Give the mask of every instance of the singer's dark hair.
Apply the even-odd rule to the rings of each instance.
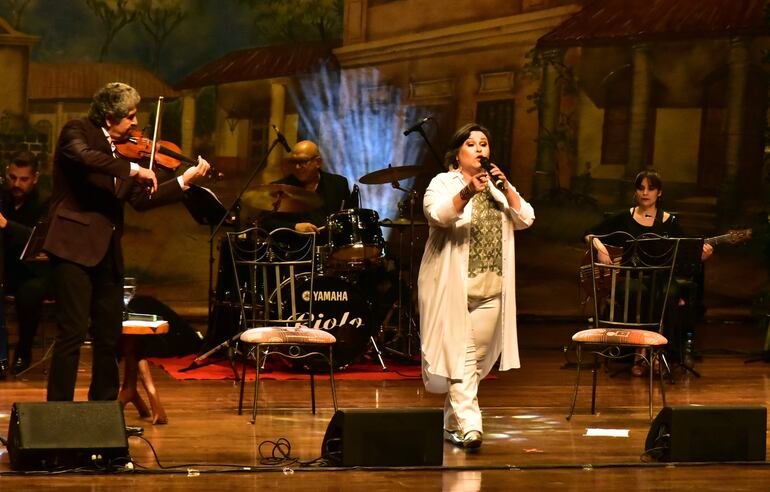
[[[455,169],[459,167],[457,160],[459,150],[473,131],[480,131],[485,135],[491,147],[490,133],[488,129],[477,123],[472,122],[460,127],[450,139],[444,159],[444,164],[447,169],[453,168]]]

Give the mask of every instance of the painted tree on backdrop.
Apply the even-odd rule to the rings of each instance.
[[[3,2],[10,13],[10,18],[8,19],[11,25],[15,29],[20,30],[24,12],[28,6],[32,3],[33,0],[4,0]]]
[[[170,34],[179,27],[183,20],[187,17],[187,13],[183,9],[180,0],[142,0],[139,11],[139,19],[142,25],[153,41],[154,47],[153,52],[152,69],[157,72],[160,65],[161,55],[164,46]]]
[[[103,25],[104,29],[104,39],[101,46],[98,61],[102,63],[109,52],[110,46],[119,32],[127,25],[134,21],[137,15],[137,0],[86,0],[86,3]]]
[[[158,69],[163,48],[170,34],[176,30],[188,15],[183,9],[183,0],[85,0],[88,6],[104,26],[104,33],[105,37],[101,47],[98,61],[104,61],[109,52],[110,46],[119,32],[134,21],[138,20],[153,42],[152,60],[150,66],[154,71]]]
[[[254,15],[255,33],[259,34],[261,40],[268,40],[273,42],[288,41],[321,40],[332,40],[341,38],[344,0],[296,0],[289,2],[282,0],[237,0],[242,4],[250,7]]]

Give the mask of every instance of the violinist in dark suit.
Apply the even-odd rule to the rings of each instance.
[[[50,257],[57,304],[58,330],[49,375],[47,400],[73,400],[76,382],[80,348],[90,327],[93,341],[92,379],[88,395],[89,400],[113,400],[117,398],[119,386],[118,345],[122,329],[124,265],[121,244],[124,223],[123,206],[128,201],[136,210],[145,210],[181,200],[185,189],[208,172],[209,164],[199,156],[197,166],[191,167],[181,176],[158,185],[155,172],[116,155],[115,146],[128,138],[129,131],[137,124],[137,106],[141,98],[135,89],[123,83],[115,82],[106,85],[95,94],[87,118],[69,121],[63,128],[55,151],[53,169],[53,186],[49,214],[49,224],[43,247]]]
[[[286,184],[303,188],[320,196],[322,203],[320,207],[302,213],[273,213],[264,219],[264,228],[271,230],[280,227],[285,227],[301,232],[312,232],[319,233],[319,229],[325,225],[328,216],[344,208],[352,208],[350,190],[347,179],[343,176],[326,172],[321,170],[323,159],[316,144],[308,140],[303,140],[295,144],[285,161],[284,166],[288,176],[275,182],[279,184]]]

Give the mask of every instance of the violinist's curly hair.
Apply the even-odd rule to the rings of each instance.
[[[488,129],[477,123],[468,123],[457,130],[453,136],[450,139],[444,158],[444,164],[447,169],[457,169],[459,165],[457,158],[460,149],[469,137],[472,131],[480,131],[487,137],[488,143],[490,139],[490,133]]]
[[[132,87],[126,84],[119,82],[113,82],[105,85],[94,94],[88,117],[93,123],[99,126],[104,126],[108,117],[115,122],[127,116],[132,109],[137,106],[141,98],[138,92]]]

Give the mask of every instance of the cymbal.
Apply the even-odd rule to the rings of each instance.
[[[264,210],[278,212],[305,212],[322,206],[322,198],[315,193],[296,186],[285,184],[266,184],[259,185],[245,192],[242,197],[243,203],[248,206],[260,210]]]
[[[401,227],[408,227],[412,225],[417,226],[428,226],[427,222],[421,219],[417,219],[412,221],[406,218],[398,218],[394,220],[389,219],[385,219],[379,223],[380,226],[385,227],[392,227],[396,228]]]
[[[359,182],[363,184],[386,184],[416,176],[427,172],[428,170],[425,166],[417,165],[409,165],[393,167],[389,165],[387,168],[382,169],[371,172],[359,178]]]

